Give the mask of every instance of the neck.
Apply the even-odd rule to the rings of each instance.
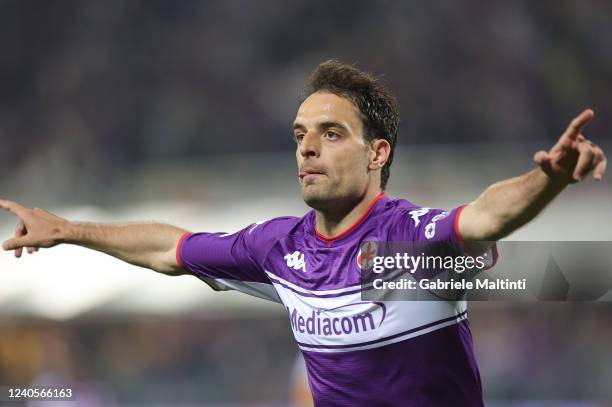
[[[333,210],[316,210],[316,227],[319,234],[329,238],[336,236],[346,231],[354,225],[369,209],[378,196],[383,192],[379,190],[373,190],[354,200],[347,199],[347,200],[334,205]]]

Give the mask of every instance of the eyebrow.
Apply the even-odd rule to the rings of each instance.
[[[319,129],[321,129],[338,128],[346,132],[349,132],[349,129],[343,124],[339,122],[335,121],[327,121],[316,124]],[[306,127],[302,124],[298,122],[296,122],[293,126],[293,130],[302,130],[307,131]]]

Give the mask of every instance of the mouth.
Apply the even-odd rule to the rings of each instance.
[[[324,173],[320,171],[313,169],[306,169],[299,172],[298,176],[301,181],[304,181],[313,180],[320,176],[324,175]]]

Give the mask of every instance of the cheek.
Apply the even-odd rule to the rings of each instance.
[[[367,178],[369,157],[366,151],[360,146],[352,146],[348,149],[343,149],[343,151],[336,151],[332,160],[329,160],[334,164],[328,167],[328,173],[332,179],[334,179],[338,182],[343,182],[358,183],[359,180]]]
[[[354,182],[363,179],[367,178],[368,171],[367,168],[367,160],[363,160],[361,157],[357,158],[355,156],[351,159],[344,160],[336,166],[336,175],[340,178]]]
[[[302,164],[304,160],[301,154],[298,153],[300,152],[296,152],[296,155],[295,155],[297,167],[299,169]]]

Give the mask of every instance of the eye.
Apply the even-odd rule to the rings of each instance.
[[[304,134],[294,134],[294,139],[297,144],[300,144],[304,137]]]
[[[336,140],[340,138],[339,134],[336,133],[332,131],[327,131],[325,135],[326,138],[332,140]]]

